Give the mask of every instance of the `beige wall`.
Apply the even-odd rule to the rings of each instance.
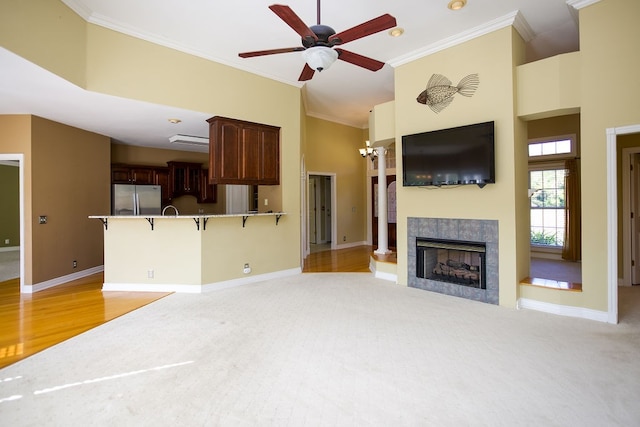
[[[0,210],[0,248],[7,247],[16,247],[20,246],[20,221],[19,198],[19,167],[6,164],[0,164],[0,206],[3,206]],[[5,243],[8,238],[9,242]]]
[[[421,188],[397,186],[398,216],[398,248],[407,248],[407,217],[490,219],[499,221],[499,304],[514,307],[517,297],[517,283],[528,274],[528,228],[520,224],[518,216],[527,215],[525,125],[515,118],[514,91],[515,80],[514,75],[515,66],[524,56],[523,42],[509,27],[396,68],[395,76],[396,104],[396,140],[400,142],[403,135],[487,121],[495,121],[496,131],[496,182],[481,189],[476,186],[466,186],[429,190]],[[423,91],[430,76],[435,73],[446,75],[455,85],[467,74],[478,73],[480,84],[475,96],[468,98],[456,95],[452,103],[438,114],[416,101],[418,94]],[[408,267],[406,250],[398,250],[398,282],[406,285]],[[402,144],[396,146],[397,168],[401,170]]]
[[[366,161],[358,154],[358,149],[364,146],[367,132],[361,129],[331,122],[312,117],[306,117],[306,142],[305,159],[307,172],[335,174],[336,178],[336,198],[337,206],[333,206],[333,213],[336,217],[337,226],[336,235],[338,240],[335,244],[340,245],[366,241],[366,210],[368,206],[367,202],[366,181]]]
[[[88,24],[79,16],[60,1],[42,0],[23,1],[19,0],[1,0],[0,5],[0,46],[5,48],[40,66],[81,87],[85,85],[87,42],[86,30]]]
[[[582,206],[582,227],[589,232],[583,234],[583,290],[585,307],[606,311],[608,299],[607,273],[606,262],[614,264],[618,261],[607,257],[607,197],[606,128],[640,124],[640,81],[637,76],[640,65],[637,42],[640,38],[640,28],[637,24],[637,18],[640,14],[640,2],[633,0],[604,0],[580,10],[580,36],[582,77],[581,84],[582,103],[581,110]],[[603,76],[615,86],[620,85],[621,90],[612,90],[611,84],[602,84]]]

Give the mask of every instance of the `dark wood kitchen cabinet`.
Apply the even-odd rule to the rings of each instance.
[[[112,165],[111,172],[111,179],[112,183],[117,184],[123,183],[126,184],[136,184],[140,185],[149,184],[155,184],[155,168],[151,167],[134,165]]]
[[[221,117],[213,117],[208,120],[210,128],[209,167],[209,184],[266,185],[278,185],[280,176],[279,160],[280,156],[279,127],[254,123]]]
[[[200,177],[200,194],[198,199],[198,203],[217,203],[217,184],[209,184],[208,179],[208,169],[202,169]]]
[[[201,164],[197,163],[180,162],[171,161],[167,163],[169,168],[169,192],[172,198],[175,198],[184,195],[193,195],[197,197],[200,197],[201,177]]]
[[[169,187],[169,167],[158,167],[155,171],[155,180],[154,185],[161,185],[161,191],[162,205],[168,204],[172,198]]]

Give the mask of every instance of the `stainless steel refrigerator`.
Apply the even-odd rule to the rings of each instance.
[[[157,185],[141,185],[119,184],[112,185],[112,215],[161,215],[161,186]]]

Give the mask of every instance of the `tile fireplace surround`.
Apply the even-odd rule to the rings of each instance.
[[[425,218],[409,217],[407,225],[408,233],[408,286],[440,293],[493,304],[499,304],[498,243],[498,220],[490,220],[458,219],[434,218]],[[485,260],[486,276],[486,289],[479,289],[452,283],[420,278],[416,276],[416,238],[442,239],[486,243],[486,256]]]

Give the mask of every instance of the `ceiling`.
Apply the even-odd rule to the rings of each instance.
[[[346,49],[387,63],[376,73],[339,60],[304,84],[297,81],[305,62],[299,52],[242,59],[239,52],[301,46],[300,37],[268,8],[272,1],[245,0],[241,2],[202,0],[135,0],[61,0],[70,8],[91,23],[302,88],[307,115],[366,129],[371,107],[394,99],[394,67],[499,28],[513,25],[527,42],[527,61],[578,50],[577,12],[571,5],[583,0],[469,0],[465,8],[456,12],[447,8],[448,0],[348,0],[344,1],[324,0],[321,5],[321,23],[340,32],[386,13],[393,15],[405,34],[393,38],[385,31],[342,45]],[[0,114],[31,114],[108,136],[127,144],[206,152],[206,147],[175,146],[167,139],[174,134],[208,136],[208,126],[205,120],[217,112],[196,112],[119,98],[83,90],[0,47]],[[284,2],[309,26],[317,24],[317,5],[315,0],[292,0]],[[180,125],[172,125],[166,120],[171,117],[181,118]]]

